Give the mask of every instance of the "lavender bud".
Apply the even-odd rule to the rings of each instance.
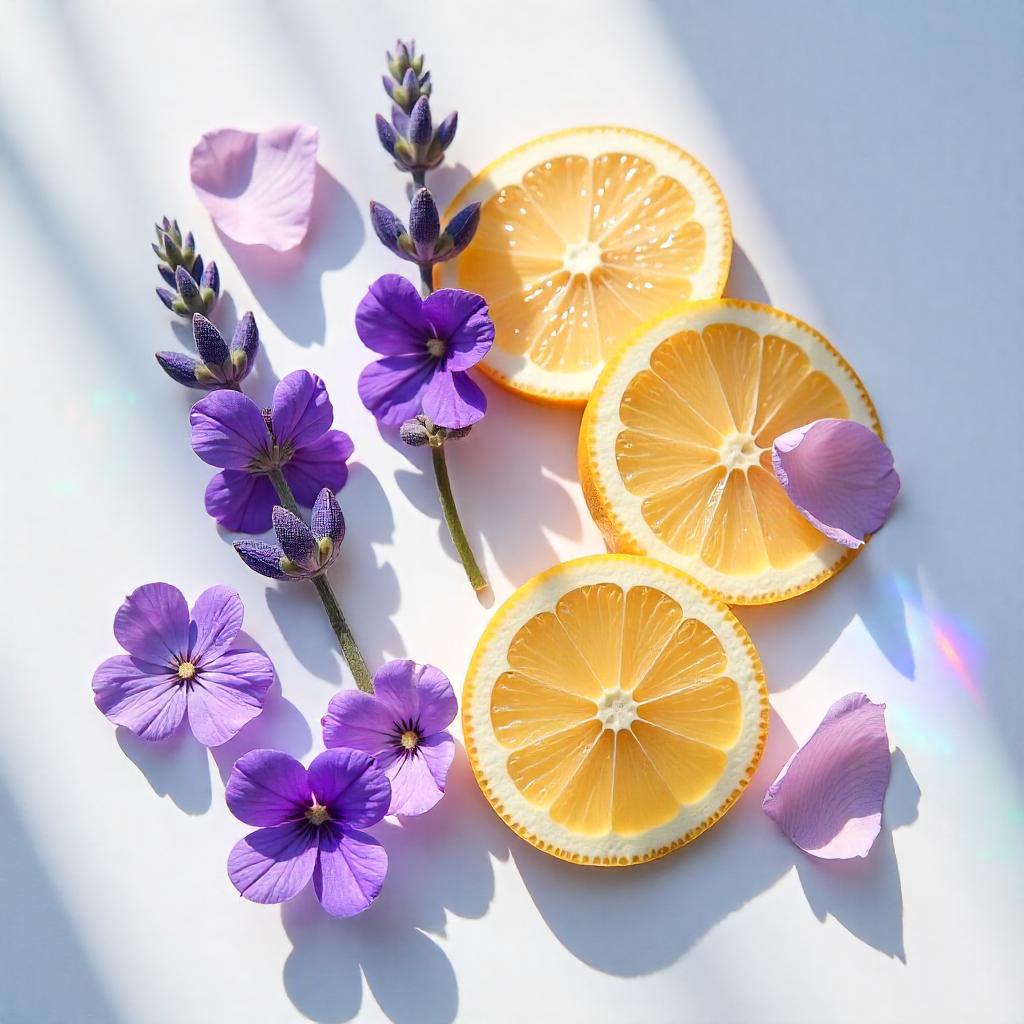
[[[480,214],[480,203],[473,203],[459,211],[446,226],[435,250],[435,261],[446,261],[455,257],[467,247],[474,237],[479,224]]]
[[[160,263],[162,264],[158,264],[157,269],[164,281],[172,288],[176,288],[176,282],[174,270],[166,264]]]
[[[169,309],[173,311],[173,306],[175,299],[174,294],[166,289],[158,287],[155,290],[162,303]]]
[[[168,376],[178,383],[191,388],[201,388],[205,386],[197,381],[196,369],[199,364],[194,358],[180,353],[170,352],[159,352],[154,354],[158,363]]]
[[[406,444],[412,447],[424,446],[430,443],[430,434],[423,422],[424,417],[420,416],[406,421],[400,428],[400,438]]]
[[[409,231],[417,254],[423,262],[430,262],[440,234],[440,226],[438,210],[429,190],[421,187],[414,196],[411,205],[409,219]]]
[[[431,113],[428,99],[424,96],[417,100],[410,113],[407,137],[416,147],[428,146],[433,136]]]
[[[447,149],[451,143],[456,133],[458,117],[457,111],[452,111],[442,122],[439,126],[436,132],[435,137],[441,147],[442,151]]]
[[[394,156],[397,137],[395,131],[385,118],[378,114],[376,117],[376,124],[378,137],[381,144],[384,149],[389,155]]]
[[[220,288],[219,272],[217,267],[215,261],[211,261],[204,270],[200,282],[200,286],[203,291],[207,289],[212,292],[214,300],[219,296]]]

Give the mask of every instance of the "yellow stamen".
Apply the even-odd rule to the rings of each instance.
[[[419,740],[419,734],[413,730],[408,730],[402,734],[400,741],[403,747],[407,750],[413,750],[417,747]]]
[[[326,807],[315,803],[305,814],[310,823],[317,826],[323,824],[329,816],[328,811]]]
[[[178,678],[182,681],[190,681],[196,676],[196,669],[193,663],[189,661],[183,661],[178,665],[177,672]]]

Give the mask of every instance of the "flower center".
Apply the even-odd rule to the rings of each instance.
[[[437,337],[432,337],[427,340],[426,345],[429,354],[433,357],[439,359],[443,358],[447,351],[447,340]]]
[[[325,806],[315,803],[312,807],[307,810],[306,815],[307,820],[314,826],[320,826],[328,819],[329,815],[328,809]]]
[[[196,674],[196,666],[190,661],[185,660],[179,663],[177,670],[178,679],[184,682],[192,680]]]
[[[419,742],[419,736],[416,731],[411,729],[404,732],[400,737],[400,741],[403,748],[410,751],[415,750]]]

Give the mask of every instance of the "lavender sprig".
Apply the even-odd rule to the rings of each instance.
[[[157,270],[168,287],[156,287],[156,294],[168,309],[184,318],[198,313],[205,315],[210,313],[216,304],[220,291],[219,273],[213,260],[207,266],[196,250],[193,233],[189,232],[183,236],[177,221],[164,217],[161,223],[155,225],[157,242],[151,246],[159,259]]]

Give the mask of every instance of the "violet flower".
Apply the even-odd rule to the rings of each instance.
[[[190,231],[183,237],[177,222],[164,217],[161,223],[156,225],[157,242],[152,247],[161,262],[156,267],[168,288],[156,287],[156,293],[167,308],[185,318],[196,313],[209,314],[215,305],[220,291],[219,273],[213,260],[204,267],[203,259],[195,250],[194,237]]]
[[[264,410],[240,392],[220,390],[199,401],[191,410],[192,448],[203,461],[220,469],[206,489],[205,502],[208,513],[226,529],[250,533],[265,532],[271,525],[276,492],[283,483],[289,487],[300,504],[310,507],[323,487],[339,491],[347,479],[346,461],[354,451],[350,437],[342,431],[331,429],[333,409],[323,380],[303,369],[285,376],[276,386],[271,409]]]
[[[345,532],[345,523],[339,504],[330,489],[324,487],[313,505],[310,526],[306,525],[300,518],[283,507],[275,506],[272,515],[273,527],[278,540],[278,546],[262,541],[239,541],[234,544],[235,549],[246,564],[256,572],[274,579],[309,580],[322,575],[337,558]]]
[[[193,336],[200,359],[180,353],[166,351],[156,353],[157,362],[172,379],[188,387],[206,390],[217,390],[223,388],[238,390],[239,385],[249,374],[259,347],[259,337],[253,314],[248,311],[237,324],[229,346],[215,325],[200,313],[193,314]]]
[[[374,696],[351,690],[334,695],[322,720],[325,746],[358,749],[372,755],[390,780],[392,794],[389,813],[409,816],[421,814],[434,806],[443,796],[447,776],[454,754],[454,741],[446,729],[457,713],[457,701],[449,680],[439,669],[407,660],[398,660],[384,664],[374,675]]]
[[[438,210],[428,189],[420,188],[414,196],[410,208],[408,230],[392,211],[381,204],[371,201],[370,206],[371,222],[379,240],[393,253],[403,259],[428,267],[435,263],[448,261],[461,253],[474,237],[479,223],[480,203],[472,203],[458,212],[441,231]]]
[[[175,732],[187,715],[192,733],[201,744],[210,747],[223,744],[260,713],[275,672],[269,659],[262,653],[236,644],[245,611],[237,591],[223,585],[204,590],[190,611],[181,592],[167,583],[153,583],[136,588],[114,616],[114,636],[128,654],[111,657],[98,667],[91,682],[97,707],[114,723],[125,727],[144,740],[163,740]]]
[[[486,396],[466,372],[483,358],[493,343],[494,326],[483,298],[473,293],[456,289],[441,289],[422,300],[413,285],[403,277],[391,274],[378,278],[358,306],[355,319],[357,334],[367,347],[385,356],[365,369],[360,376],[358,390],[363,403],[384,426],[397,427],[422,412],[437,425],[460,429],[478,422],[486,412]]]
[[[350,917],[366,909],[379,896],[387,870],[388,856],[379,842],[362,830],[378,822],[386,814],[392,793],[387,777],[368,754],[353,750],[333,749],[316,756],[307,769],[287,754],[272,750],[255,750],[241,757],[233,767],[225,789],[226,803],[236,819],[259,827],[236,844],[228,857],[227,870],[232,883],[244,898],[263,904],[277,904],[294,898],[311,880],[318,900],[331,916]]]

